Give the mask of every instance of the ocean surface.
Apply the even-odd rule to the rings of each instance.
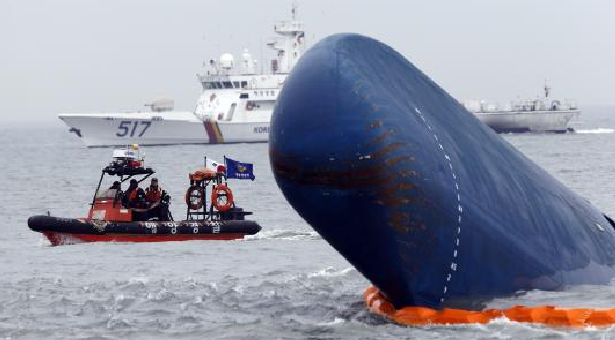
[[[0,339],[351,339],[512,339],[525,338],[548,339],[615,339],[615,328],[580,330],[558,329],[536,325],[516,323],[503,319],[484,325],[406,327],[394,324],[365,310],[362,293],[370,284],[294,212],[277,188],[270,169],[266,144],[163,146],[143,148],[147,164],[155,169],[161,184],[173,197],[171,209],[176,220],[185,217],[184,192],[188,185],[188,172],[203,164],[203,156],[220,161],[226,156],[255,164],[256,181],[234,181],[230,183],[238,205],[255,213],[253,217],[263,228],[261,233],[241,241],[199,241],[141,244],[119,243],[96,243],[54,247],[40,234],[30,231],[26,223],[28,216],[50,212],[53,216],[80,217],[85,215],[103,166],[110,161],[112,149],[88,149],[62,125],[34,126],[18,125],[0,126],[0,332]],[[611,216],[615,214],[615,108],[588,108],[573,124],[578,133],[561,135],[502,135],[512,144],[558,179]],[[615,282],[609,286],[577,286],[558,292],[531,291],[491,302],[490,308],[506,308],[514,305],[615,308]]]

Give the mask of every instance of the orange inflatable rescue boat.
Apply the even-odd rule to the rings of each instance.
[[[237,206],[227,182],[227,170],[225,165],[217,165],[213,168],[203,168],[189,174],[190,185],[184,197],[187,207],[186,219],[178,221],[174,220],[168,208],[170,197],[163,189],[159,194],[159,200],[153,204],[135,193],[137,185],[155,173],[150,167],[145,167],[143,158],[140,158],[138,146],[134,145],[130,148],[114,151],[112,162],[103,169],[89,212],[85,218],[63,218],[46,215],[33,216],[28,219],[28,225],[31,230],[43,233],[53,245],[71,244],[83,242],[148,242],[202,240],[227,240],[240,239],[257,233],[262,229],[256,222],[244,219],[252,212],[245,211]],[[106,175],[119,178],[109,189],[100,189]],[[130,180],[133,186],[122,192],[122,183]],[[205,198],[211,185],[211,197],[209,203]]]

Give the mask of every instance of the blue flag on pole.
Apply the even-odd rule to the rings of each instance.
[[[254,180],[255,178],[253,171],[253,164],[248,163],[244,163],[237,161],[224,157],[226,168],[226,178],[245,179],[249,179]]]

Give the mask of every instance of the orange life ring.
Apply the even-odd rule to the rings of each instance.
[[[232,207],[233,203],[233,195],[231,189],[224,184],[220,184],[212,190],[211,201],[218,211],[223,212],[229,211]],[[223,205],[219,200],[220,196],[226,197],[226,201]]]
[[[191,210],[198,210],[202,208],[205,202],[205,193],[203,187],[194,185],[189,187],[186,193],[185,198],[186,203]]]

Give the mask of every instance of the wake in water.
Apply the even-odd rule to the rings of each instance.
[[[615,129],[607,128],[597,128],[595,129],[591,129],[575,130],[575,133],[580,134],[611,134],[615,132]]]
[[[266,231],[262,231],[254,235],[246,235],[245,240],[260,240],[265,239],[288,240],[318,240],[323,238],[315,231],[305,231],[305,232],[293,230],[268,230]]]

